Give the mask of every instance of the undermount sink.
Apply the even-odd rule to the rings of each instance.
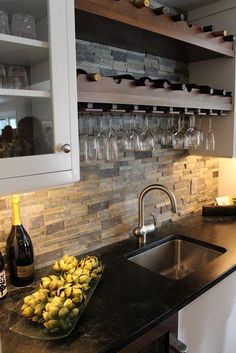
[[[158,273],[168,278],[178,280],[183,278],[225,253],[226,249],[207,243],[183,236],[171,236],[159,242],[138,250],[132,253],[127,256],[128,260],[148,269]]]

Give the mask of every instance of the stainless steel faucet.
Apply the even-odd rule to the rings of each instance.
[[[138,201],[138,226],[134,228],[133,233],[138,239],[140,244],[142,244],[142,245],[146,243],[146,235],[151,232],[155,230],[155,217],[153,223],[148,225],[144,225],[144,199],[145,195],[154,190],[159,190],[165,192],[169,197],[171,202],[172,210],[173,213],[177,213],[177,207],[176,200],[174,195],[168,188],[163,185],[159,184],[152,184],[154,185],[150,185],[143,189],[139,196]]]

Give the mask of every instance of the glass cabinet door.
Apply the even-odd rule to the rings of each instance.
[[[72,122],[77,120],[76,111],[76,67],[74,40],[71,21],[73,24],[74,0],[14,0],[8,1],[0,0],[0,168],[0,180],[2,179],[72,170],[72,139],[74,139],[74,145],[78,152],[76,140],[72,136],[72,129],[77,139],[78,134]],[[5,17],[6,27],[1,26]],[[70,19],[67,15],[70,10]]]

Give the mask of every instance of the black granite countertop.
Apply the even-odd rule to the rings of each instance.
[[[236,218],[220,219],[203,219],[198,214],[164,226],[148,236],[148,244],[152,243],[172,234],[186,235],[193,238],[226,248],[226,253],[211,262],[188,276],[178,281],[166,278],[126,260],[125,255],[137,249],[136,239],[132,238],[100,249],[94,252],[102,259],[106,266],[104,274],[93,296],[75,329],[68,338],[58,341],[40,341],[21,336],[10,331],[9,327],[18,319],[19,308],[21,304],[19,298],[30,289],[29,288],[13,291],[0,303],[0,330],[2,341],[2,353],[78,353],[101,353],[116,352],[126,344],[178,311],[231,273],[236,269]]]

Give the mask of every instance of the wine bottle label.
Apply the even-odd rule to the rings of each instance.
[[[0,272],[0,298],[4,297],[7,293],[6,277],[5,270],[4,270]]]
[[[17,266],[16,271],[17,269],[17,277],[20,278],[26,278],[31,276],[32,274],[33,276],[34,270],[34,264],[30,264],[32,265],[24,266]]]

